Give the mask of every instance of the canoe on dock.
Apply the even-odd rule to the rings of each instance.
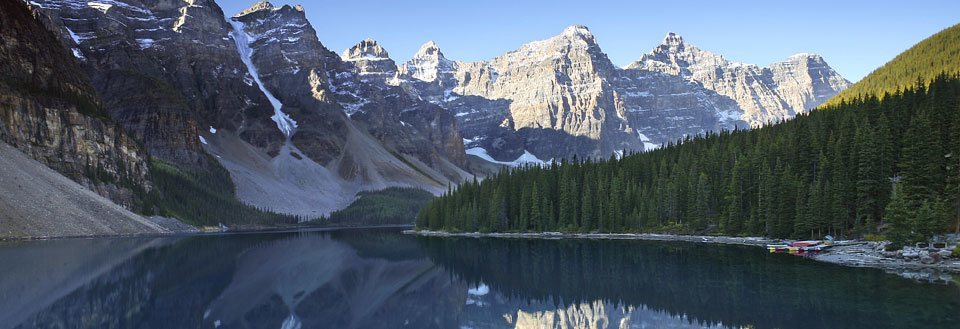
[[[830,247],[830,243],[819,240],[808,240],[806,241],[797,241],[786,244],[773,244],[767,245],[768,251],[772,253],[806,254],[815,254],[821,252]]]

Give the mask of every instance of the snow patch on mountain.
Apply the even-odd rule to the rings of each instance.
[[[466,154],[476,156],[486,161],[497,164],[506,165],[512,167],[520,167],[526,165],[547,165],[553,161],[545,161],[541,160],[525,149],[524,153],[515,160],[511,161],[498,161],[488,154],[487,150],[481,147],[474,147],[466,150]]]
[[[657,149],[661,147],[661,145],[659,144],[652,143],[651,139],[642,133],[638,131],[638,138],[640,139],[644,146],[644,151],[649,151]]]
[[[277,123],[278,127],[288,139],[292,136],[297,127],[297,123],[285,113],[281,110],[282,104],[264,85],[260,79],[258,71],[252,60],[253,50],[250,46],[251,42],[250,37],[244,30],[244,23],[234,20],[228,20],[233,27],[231,34],[237,46],[241,59],[246,66],[250,75],[252,76],[253,80],[269,100],[273,107],[275,112],[271,118]]]

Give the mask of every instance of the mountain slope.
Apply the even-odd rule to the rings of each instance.
[[[655,71],[680,76],[688,80],[702,84],[706,88],[733,99],[737,102],[744,113],[742,118],[755,127],[793,117],[799,113],[803,113],[817,106],[839,92],[849,87],[850,83],[834,71],[819,55],[803,53],[793,55],[783,62],[774,63],[767,67],[728,61],[721,55],[704,50],[688,43],[680,36],[674,33],[668,33],[660,45],[631,64],[627,68]]]
[[[133,213],[129,209],[139,209],[145,202],[145,194],[155,191],[144,151],[125,131],[110,120],[97,93],[69,49],[62,46],[56,35],[48,31],[44,23],[45,16],[19,1],[0,1],[0,62],[0,104],[0,224],[0,238],[45,237],[168,233],[172,231]]]
[[[518,169],[487,178],[479,183],[465,183],[455,191],[432,201],[419,214],[417,224],[420,228],[436,230],[517,232],[522,231],[716,233],[729,235],[786,238],[858,237],[868,234],[886,234],[899,245],[925,240],[936,234],[960,229],[960,193],[960,179],[955,154],[960,154],[960,113],[955,106],[942,106],[960,101],[960,76],[936,78],[929,86],[878,100],[859,100],[803,115],[789,121],[752,130],[720,133],[689,139],[684,143],[611,161],[591,161]]]
[[[465,183],[456,190],[432,201],[418,215],[417,226],[428,230],[483,231],[657,232],[794,238],[859,237],[869,234],[886,234],[896,247],[927,240],[932,236],[960,229],[960,173],[957,169],[960,145],[960,73],[936,75],[929,82],[911,86],[883,98],[857,98],[825,106],[787,121],[750,130],[709,133],[658,150],[607,161],[584,161],[506,171],[477,183]],[[945,65],[940,53],[910,50],[890,67],[900,67],[909,63]],[[942,33],[932,40],[942,43],[954,42]],[[679,69],[679,76],[687,66],[665,66],[661,69]],[[895,76],[881,68],[877,76]],[[941,50],[925,41],[921,45]],[[706,59],[702,52],[692,58]],[[723,62],[715,58],[704,62]]]
[[[768,67],[729,62],[720,55],[701,50],[686,43],[676,34],[668,34],[661,45],[625,69],[614,67],[586,27],[574,24],[552,38],[528,43],[515,50],[487,61],[467,63],[446,59],[435,42],[425,43],[411,60],[400,65],[396,76],[382,75],[388,84],[400,85],[412,94],[448,109],[457,115],[469,153],[501,162],[513,162],[527,152],[539,159],[558,159],[572,156],[602,158],[628,151],[650,150],[679,139],[707,132],[749,127],[790,118],[819,104],[847,86],[848,82],[831,69],[821,57],[813,54],[799,54]]]
[[[915,86],[918,81],[927,83],[931,81],[941,73],[952,74],[960,72],[960,23],[943,30],[923,40],[897,56],[889,62],[875,70],[851,87],[830,100],[829,104],[834,105],[844,100],[848,101],[857,97],[876,96],[880,97],[885,93],[892,94],[901,89]]]
[[[530,43],[488,61],[470,63],[447,60],[435,43],[426,43],[411,61],[397,65],[374,40],[365,40],[339,55],[324,47],[300,6],[275,6],[264,0],[228,19],[214,0],[157,1],[153,0],[35,0],[29,4],[41,11],[47,28],[59,36],[62,52],[79,65],[109,117],[144,148],[142,152],[158,160],[152,163],[167,190],[151,194],[152,210],[179,216],[191,211],[181,200],[191,195],[199,205],[235,198],[250,206],[291,215],[277,218],[315,218],[350,204],[359,192],[394,187],[417,187],[437,194],[473,175],[463,169],[542,162],[574,156],[600,158],[655,148],[675,140],[712,131],[746,128],[742,103],[687,76],[643,68],[615,68],[586,26],[570,26],[555,37]],[[810,81],[823,80],[807,72],[832,72],[818,57],[808,56],[756,74],[791,94],[777,99],[783,103],[807,104],[824,93]],[[193,223],[208,223],[224,216],[199,214]],[[780,119],[794,113],[781,111],[773,114]],[[253,210],[250,217],[262,218],[262,213]]]
[[[229,131],[207,134],[206,150],[215,156],[230,172],[237,186],[237,196],[246,203],[278,212],[316,218],[346,206],[362,191],[398,187],[419,187],[438,194],[448,184],[455,184],[470,175],[458,167],[462,160],[462,142],[452,115],[434,105],[411,98],[399,88],[367,81],[357,71],[356,62],[345,61],[322,45],[300,6],[275,6],[267,2],[260,2],[230,19],[230,36],[237,45],[238,54],[245,64],[250,84],[258,87],[270,100],[274,119],[285,137],[277,154],[264,154]]]
[[[127,207],[137,207],[143,194],[151,189],[145,152],[122,130],[110,121],[100,99],[77,61],[41,23],[42,15],[17,1],[7,1],[0,4],[0,51],[0,103],[0,141],[11,145],[37,160],[79,183]]]
[[[192,223],[217,224],[221,217],[264,224],[265,213],[245,208],[241,217],[218,206],[202,207],[204,211],[221,211],[219,215],[203,213],[172,200],[203,199],[195,207],[235,197],[249,205],[310,220],[350,204],[358,192],[393,187],[419,187],[437,193],[467,177],[462,142],[454,115],[435,105],[409,96],[399,87],[367,82],[355,73],[355,63],[348,62],[323,47],[299,6],[276,7],[263,1],[228,19],[214,0],[162,1],[136,0],[99,1],[61,0],[37,0],[29,4],[40,11],[48,29],[59,35],[63,50],[83,67],[79,75],[88,77],[107,110],[102,114],[121,124],[157,161],[152,163],[166,190],[151,194],[148,212],[190,217]],[[277,216],[278,220],[287,221],[291,216]]]
[[[223,12],[213,0],[193,0],[176,2],[128,0],[103,2],[71,0],[39,0],[31,3],[49,17],[50,29],[60,34],[63,45],[71,48],[92,82],[111,117],[142,143],[151,156],[188,170],[208,172],[216,165],[204,151],[200,137],[210,128],[234,131],[249,143],[269,153],[277,153],[284,138],[270,118],[273,113],[268,101],[256,88],[246,82],[247,76],[233,41],[227,37],[231,27],[223,18]]]
[[[54,237],[172,233],[170,230],[139,216],[61,175],[6,144],[0,143],[0,196],[0,238]]]
[[[588,28],[573,24],[554,37],[529,43],[488,61],[466,63],[447,59],[435,42],[428,42],[407,62],[399,65],[395,76],[379,75],[387,84],[398,85],[419,98],[441,106],[454,113],[459,121],[468,153],[495,163],[520,163],[527,159],[559,159],[573,156],[603,158],[626,151],[648,150],[689,135],[747,126],[739,119],[742,114],[736,103],[695,83],[667,74],[645,70],[616,68],[609,60]]]

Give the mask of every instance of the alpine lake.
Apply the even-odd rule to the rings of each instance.
[[[875,269],[842,267],[784,254],[771,254],[758,247],[698,243],[627,240],[525,239],[414,236],[401,233],[401,229],[347,229],[322,231],[215,234],[168,237],[103,238],[0,242],[0,328],[577,328],[960,328],[960,287],[952,281],[923,282]]]

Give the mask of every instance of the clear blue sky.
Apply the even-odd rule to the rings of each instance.
[[[499,0],[475,1],[449,0],[418,0],[300,1],[278,0],[273,4],[302,4],[322,43],[338,53],[367,37],[378,40],[397,62],[408,60],[425,41],[435,40],[449,59],[470,61],[485,60],[514,49],[522,44],[556,35],[567,25],[582,24],[590,28],[602,48],[616,65],[625,66],[657,45],[668,31],[677,32],[693,45],[722,54],[731,60],[762,65],[781,60],[797,52],[820,53],[834,69],[851,81],[856,81],[901,52],[929,35],[960,22],[960,0],[872,1],[867,0],[749,1],[725,1],[661,0],[656,2],[599,0],[587,1]],[[248,7],[254,0],[219,0],[228,17]]]

